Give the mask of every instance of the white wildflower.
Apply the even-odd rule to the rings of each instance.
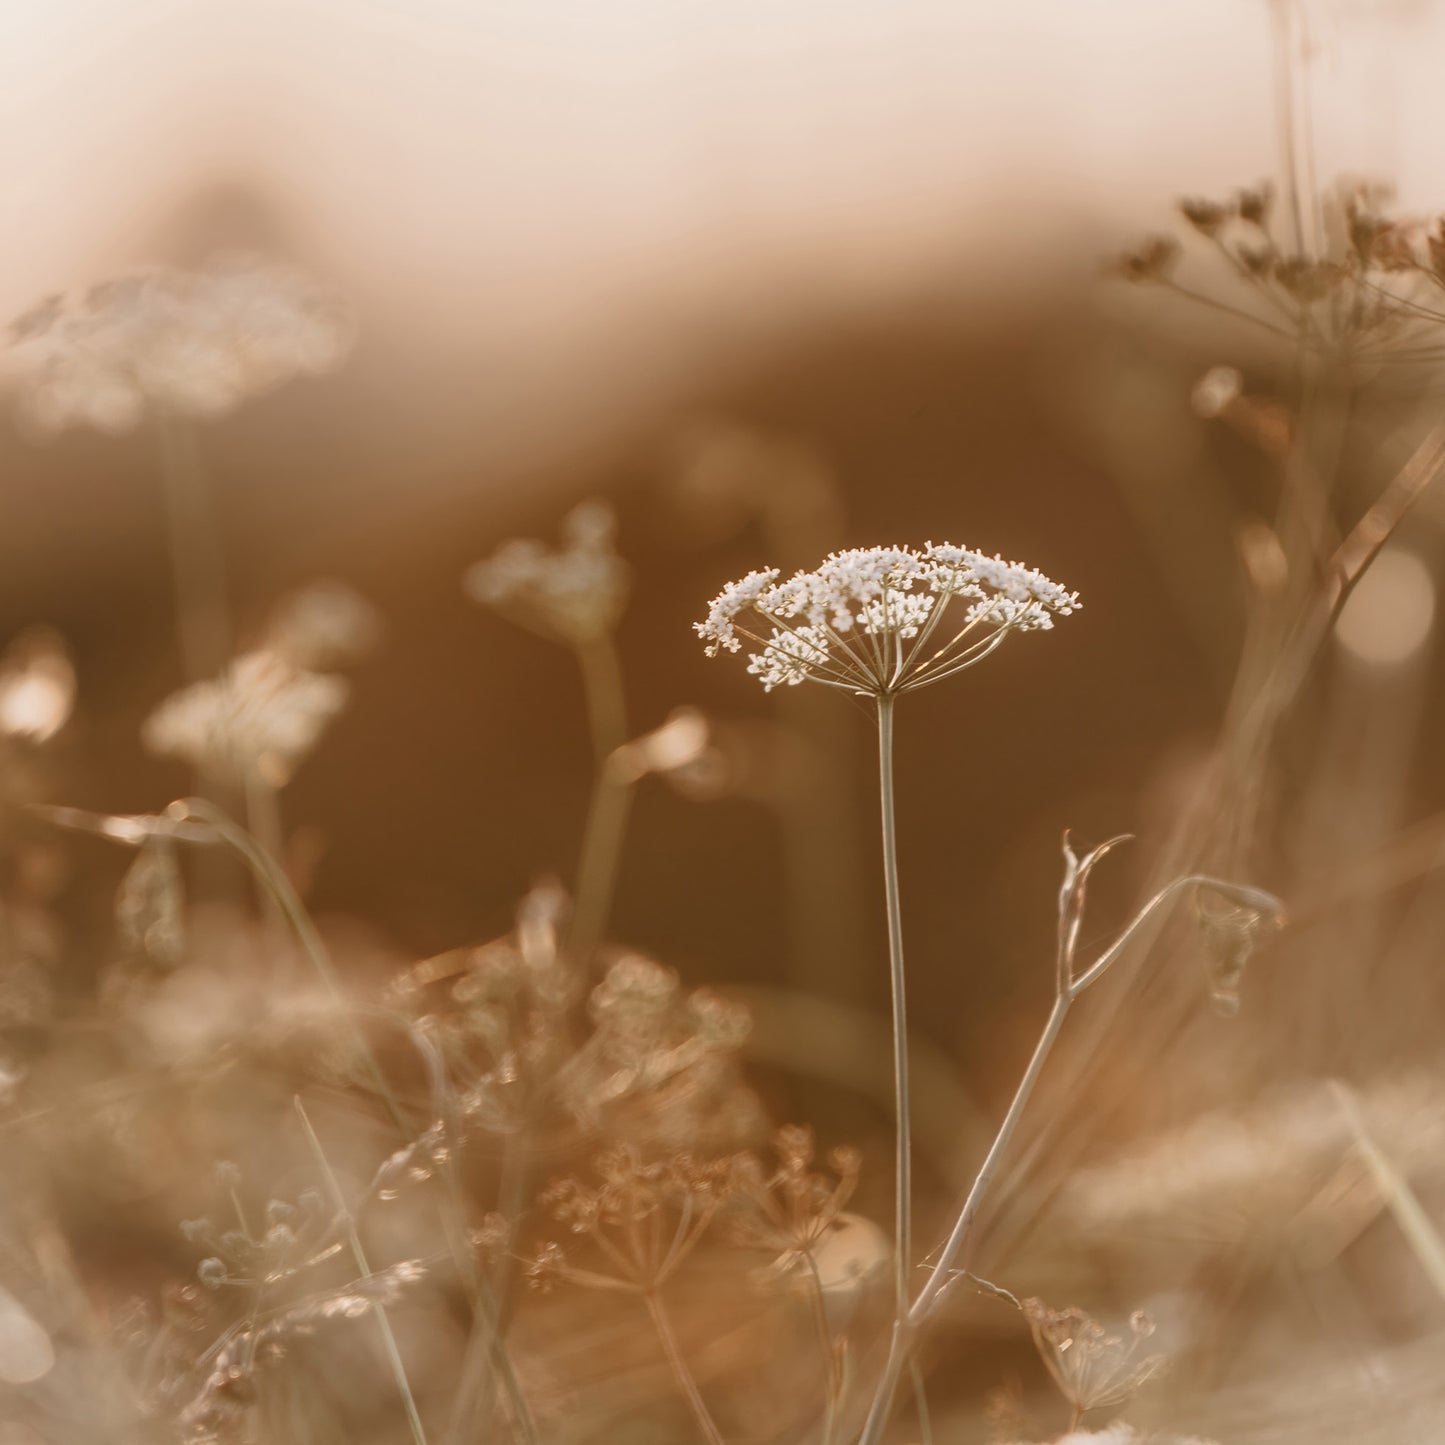
[[[758,570],[727,586],[711,604],[707,618],[695,626],[710,654],[740,650],[746,637],[762,649],[750,655],[750,670],[767,689],[811,680],[863,695],[888,696],[939,681],[983,658],[1011,631],[1043,630],[1080,607],[1079,598],[1033,569],[953,545],[928,543],[922,550],[878,547],[833,553],[814,572],[800,572],[783,582],[777,569]]]
[[[629,572],[613,546],[615,523],[611,509],[599,501],[583,502],[562,521],[563,548],[553,551],[534,540],[509,540],[488,559],[474,565],[465,576],[464,586],[473,600],[497,610],[519,624],[576,647],[596,641],[614,628],[627,601]]]
[[[352,328],[338,300],[293,270],[248,256],[217,257],[195,273],[157,267],[98,285],[79,295],[51,297],[14,322],[4,357],[6,379],[17,393],[22,417],[40,432],[55,432],[75,423],[114,433],[128,432],[153,413],[212,419],[300,374],[317,374],[336,366],[349,348]]]
[[[258,651],[238,656],[219,678],[192,685],[169,697],[145,722],[142,736],[147,748],[158,755],[176,757],[199,769],[242,783],[257,776],[273,786],[283,785],[345,704],[349,687],[343,678],[301,670],[272,652]]]

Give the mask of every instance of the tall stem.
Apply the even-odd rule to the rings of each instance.
[[[576,647],[582,674],[586,707],[596,763],[600,772],[613,752],[627,740],[626,706],[620,661],[614,640],[609,633]]]
[[[370,1277],[372,1272],[351,1212],[299,1096],[292,1100],[323,1178],[353,1258],[364,1279]],[[404,1407],[414,1445],[427,1445],[427,1438],[387,1312],[380,1299],[373,1299],[371,1308],[381,1336],[385,1354]]]
[[[208,483],[190,423],[180,418],[163,415],[159,420],[161,466],[174,583],[177,633],[187,680],[192,683],[216,675],[224,664],[229,648],[223,548],[208,491]]]
[[[945,1245],[916,1302],[896,1320],[888,1357],[859,1445],[879,1445],[895,1393],[915,1337],[941,1291],[949,1284],[954,1266],[984,1198],[1058,1036],[1076,991],[1066,986],[1058,995],[1029,1063]]]
[[[584,967],[605,933],[611,911],[635,782],[634,778],[617,766],[613,755],[599,763],[585,826],[576,887],[576,903],[569,948],[576,961]]]
[[[617,751],[627,740],[626,704],[619,658],[611,635],[605,636],[577,647],[595,761],[595,769],[576,882],[576,905],[570,941],[571,954],[584,965],[605,933],[611,909],[635,779],[618,766]]]
[[[882,847],[889,944],[894,1062],[896,1152],[895,1159],[895,1242],[894,1261],[895,1321],[900,1324],[908,1315],[911,1262],[911,1145],[905,978],[898,879],[893,771],[893,696],[881,693],[877,699]]]
[[[724,1440],[703,1399],[691,1371],[682,1355],[665,1307],[655,1289],[647,1289],[643,1295],[649,1314],[674,1377],[691,1410],[702,1433],[710,1445],[724,1445]]]

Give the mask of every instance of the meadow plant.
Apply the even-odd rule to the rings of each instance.
[[[590,805],[571,882],[536,881],[502,935],[419,958],[354,959],[309,909],[275,800],[349,700],[343,670],[376,645],[381,619],[343,583],[322,582],[281,600],[254,646],[231,652],[194,428],[279,384],[338,364],[351,340],[344,307],[293,272],[250,260],[142,274],[37,308],[16,324],[6,364],[31,427],[157,428],[164,450],[188,683],[149,716],[143,745],[196,770],[208,793],[132,815],[58,807],[19,775],[65,727],[75,693],[74,665],[53,633],[25,635],[0,662],[6,812],[102,838],[132,853],[114,900],[119,961],[99,969],[93,1003],[67,1005],[48,978],[59,955],[43,857],[6,837],[19,882],[4,900],[0,1119],[18,1166],[1,1197],[0,1380],[15,1395],[18,1441],[255,1445],[332,1440],[561,1445],[654,1438],[882,1445],[905,1372],[914,1376],[920,1437],[932,1441],[919,1346],[946,1311],[979,1297],[996,1330],[1031,1343],[1069,1412],[1055,1445],[1205,1445],[1125,1421],[1082,1427],[1160,1379],[1175,1336],[1141,1311],[1071,1304],[1099,1256],[1112,1294],[1150,1288],[1144,1237],[1188,1237],[1190,1266],[1231,1276],[1219,1295],[1297,1275],[1389,1224],[1407,1244],[1413,1282],[1445,1295],[1445,1248],[1431,1214],[1438,1179],[1440,1088],[1433,1069],[1407,1066],[1354,1085],[1317,1075],[1238,1107],[1209,1108],[1082,1165],[1069,1111],[1094,1102],[1066,1089],[1027,1152],[1018,1137],[1073,1007],[1108,975],[1116,1011],[1175,905],[1189,907],[1205,977],[1158,969],[1150,1036],[1132,1040],[1127,1091],[1175,1039],[1170,1008],[1238,1011],[1246,969],[1285,918],[1276,894],[1235,878],[1287,853],[1269,833],[1280,736],[1349,595],[1445,463],[1445,430],[1430,416],[1399,465],[1349,444],[1359,423],[1340,398],[1370,401],[1440,358],[1445,225],[1390,216],[1382,189],[1357,183],[1313,195],[1293,164],[1279,182],[1179,205],[1186,241],[1206,254],[1223,291],[1193,285],[1178,238],[1152,237],[1113,265],[1116,278],[1184,297],[1281,344],[1274,368],[1215,364],[1192,389],[1195,416],[1230,427],[1278,475],[1277,511],[1240,529],[1249,616],[1216,754],[1129,921],[1104,944],[1084,943],[1090,878],[1121,838],[1078,852],[1065,834],[1049,1015],[935,1248],[914,1246],[913,1118],[894,780],[896,700],[974,667],[1013,635],[1047,631],[1081,610],[1078,596],[1032,568],[954,544],[836,550],[812,571],[754,570],[718,594],[696,629],[709,654],[747,652],[747,672],[787,699],[806,682],[862,701],[876,725],[893,1064],[893,1240],[871,1219],[866,1151],[777,1120],[748,1073],[749,1009],[613,935],[612,905],[634,797],[653,778],[700,797],[717,759],[717,728],[690,706],[638,734],[629,723],[618,642],[634,580],[607,503],[587,501],[563,518],[560,545],[506,542],[464,577],[470,598],[576,657],[594,761]],[[811,449],[723,426],[694,435],[683,450],[694,502],[761,520],[770,541],[826,530],[838,517],[832,479]],[[149,1209],[144,1270],[79,1259],[49,1197],[85,1165],[118,1220]],[[1374,1338],[1359,1350],[1379,1427],[1441,1419],[1437,1361]],[[1023,1180],[1044,1161],[1055,1169],[1054,1195],[1019,1213],[1049,1239],[996,1282],[980,1224],[1007,1165]],[[229,852],[254,876],[271,927],[227,913],[225,968],[203,958],[206,915],[181,859]],[[1250,1391],[1205,1384],[1194,1403],[1257,1422],[1240,1440],[1280,1439]],[[1419,859],[1393,862],[1408,881],[1439,865],[1433,834]],[[1105,999],[1094,998],[1096,1036],[1119,1041]],[[1346,494],[1340,478],[1364,454],[1369,478]],[[111,1271],[138,1295],[122,1309]],[[223,804],[241,794],[246,827]]]

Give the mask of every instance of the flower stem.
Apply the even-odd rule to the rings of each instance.
[[[229,647],[223,551],[194,432],[186,420],[164,414],[159,420],[161,466],[175,594],[177,632],[187,681],[196,682],[217,674],[225,662]]]
[[[899,1315],[891,1338],[889,1355],[858,1445],[879,1445],[902,1372],[910,1357],[913,1341],[939,1293],[951,1281],[953,1265],[966,1239],[979,1208],[1057,1038],[1072,1001],[1072,992],[1066,989],[1057,994],[1054,1006],[1004,1119],[979,1170],[950,1235],[915,1305]]]
[[[612,753],[627,740],[626,706],[620,661],[614,640],[609,633],[576,648],[583,679],[586,708],[595,757],[599,771],[603,769]]]
[[[584,965],[606,932],[630,809],[635,779],[618,766],[617,753],[627,739],[626,707],[620,663],[613,639],[606,635],[576,649],[582,676],[595,762],[593,785],[584,831],[575,892],[576,904],[570,940],[571,955]]]
[[[702,1433],[710,1445],[724,1445],[724,1440],[702,1398],[695,1380],[681,1352],[668,1315],[659,1295],[654,1288],[643,1291],[643,1298],[674,1377],[691,1410]]]
[[[573,958],[584,967],[606,931],[615,891],[617,874],[636,780],[616,765],[611,755],[598,766],[585,826],[576,889],[576,903],[569,947]]]
[[[329,1193],[353,1258],[364,1279],[372,1274],[353,1216],[300,1098],[295,1096],[293,1103]],[[371,1308],[378,1325],[387,1359],[403,1403],[414,1445],[427,1445],[427,1439],[388,1315],[380,1299],[372,1299]]]
[[[893,696],[885,693],[877,696],[883,866],[888,926],[893,1030],[896,1152],[895,1159],[895,1239],[894,1266],[895,1324],[905,1321],[909,1308],[909,1283],[912,1254],[911,1231],[911,1144],[905,979],[897,864],[893,769]]]

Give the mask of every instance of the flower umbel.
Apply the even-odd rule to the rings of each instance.
[[[345,355],[352,339],[349,319],[338,299],[294,270],[247,255],[217,256],[196,272],[161,268],[129,274],[72,296],[52,296],[13,323],[2,367],[17,391],[22,414],[38,430],[49,434],[75,424],[123,434],[154,412],[209,420],[232,410],[243,401],[299,375],[330,371]]]
[[[238,782],[261,776],[274,787],[283,785],[345,704],[349,688],[344,678],[297,669],[275,653],[258,651],[237,656],[220,677],[192,685],[166,699],[144,724],[142,737],[148,749],[157,755],[177,757],[198,768]]]
[[[562,524],[563,547],[554,551],[531,539],[513,539],[467,572],[464,585],[473,600],[490,607],[529,629],[573,646],[584,646],[611,632],[627,603],[629,572],[613,546],[615,522],[611,509],[601,502],[584,502],[567,515]]]
[[[1075,1409],[1074,1424],[1090,1409],[1121,1404],[1161,1369],[1166,1361],[1160,1353],[1140,1357],[1140,1348],[1155,1330],[1148,1316],[1137,1311],[1130,1317],[1128,1337],[1112,1334],[1077,1306],[1056,1310],[1035,1297],[1024,1301],[1022,1307],[1041,1357],[1062,1393]]]
[[[712,656],[720,650],[739,651],[745,638],[759,645],[748,666],[767,689],[811,680],[864,696],[890,696],[937,682],[981,660],[1011,632],[1050,629],[1055,615],[1065,616],[1080,608],[1078,597],[1033,569],[957,546],[929,543],[922,549],[878,547],[833,553],[815,570],[781,581],[778,569],[755,571],[726,587],[712,603],[707,618],[694,626]]]

